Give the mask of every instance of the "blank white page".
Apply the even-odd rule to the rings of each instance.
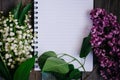
[[[34,6],[38,6],[38,9],[35,10],[39,13],[34,15],[39,17],[37,18],[39,19],[35,20],[39,22],[33,26],[38,26],[38,29],[35,29],[35,31],[38,31],[38,35],[37,33],[38,39],[35,40],[38,41],[38,44],[35,45],[39,47],[38,48],[37,50],[40,56],[43,52],[50,51],[54,51],[59,54],[65,53],[73,56],[77,58],[82,63],[83,63],[83,59],[80,59],[79,55],[83,38],[89,34],[91,25],[93,23],[90,21],[90,17],[89,14],[91,9],[93,9],[93,0],[34,0],[39,2],[38,3],[38,4]],[[86,71],[91,71],[93,67],[93,56],[91,52],[87,57],[84,67],[85,67]],[[75,67],[79,67],[78,63],[74,62]],[[66,62],[67,61],[70,61],[70,59],[65,57]]]

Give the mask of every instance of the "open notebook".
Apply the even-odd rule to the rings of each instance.
[[[35,1],[34,8],[35,6],[34,13],[35,20],[34,28],[35,32],[38,32],[37,37],[39,37],[34,40],[39,43],[34,44],[36,45],[35,46],[39,47],[34,50],[39,52],[38,53],[40,56],[43,52],[50,51],[54,51],[59,54],[66,53],[75,57],[82,63],[84,62],[84,60],[79,58],[79,55],[81,47],[82,42],[84,37],[88,35],[90,31],[90,27],[92,26],[92,22],[90,20],[89,14],[91,9],[93,9],[93,0],[33,0]],[[93,68],[93,56],[91,52],[87,57],[84,66],[86,71],[91,71]],[[75,67],[78,67],[78,63],[74,62]],[[65,60],[68,61],[70,59],[65,57]]]

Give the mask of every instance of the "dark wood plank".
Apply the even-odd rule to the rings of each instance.
[[[2,9],[2,0],[0,0],[0,12]]]
[[[112,13],[118,17],[118,21],[120,22],[120,0],[94,0],[94,4],[95,2],[94,7],[97,8],[103,8],[108,12]]]
[[[15,8],[15,0],[2,0],[2,9],[0,10],[4,11],[5,14],[9,14],[7,13],[12,9],[13,9],[14,6]]]
[[[32,70],[30,74],[29,80],[42,80],[41,72],[40,71],[36,71]]]

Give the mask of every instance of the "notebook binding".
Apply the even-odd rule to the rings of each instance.
[[[38,33],[38,1],[34,1],[34,31],[35,35],[34,44],[34,53],[37,54],[38,54],[37,47],[38,49],[38,44],[37,46],[38,42],[38,35],[37,37]]]
[[[37,51],[38,47],[38,27],[39,29],[38,24],[38,17],[39,19],[38,14],[38,1],[36,0],[34,0],[34,34],[35,32],[34,41],[34,53],[35,55],[38,54],[38,49]],[[40,70],[37,59],[36,57],[35,61],[34,70],[39,71]]]

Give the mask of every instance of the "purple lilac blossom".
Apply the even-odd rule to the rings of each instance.
[[[117,17],[115,16],[111,13],[107,13],[104,9],[98,8],[94,9],[93,9],[90,14],[91,15],[91,19],[93,22],[93,26],[91,30],[91,42],[90,40],[92,47],[93,51],[97,58],[99,63],[100,71],[100,75],[106,80],[120,80],[120,25],[117,21]]]

